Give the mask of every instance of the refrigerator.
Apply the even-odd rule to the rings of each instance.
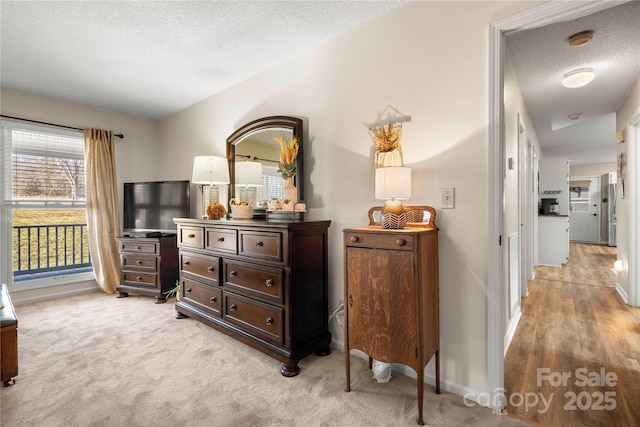
[[[601,217],[602,240],[607,242],[608,246],[617,247],[616,231],[617,223],[617,196],[616,191],[617,177],[616,172],[611,172],[601,176],[602,196],[602,215]]]

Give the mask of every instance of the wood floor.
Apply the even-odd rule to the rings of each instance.
[[[543,279],[611,287],[616,287],[617,276],[612,270],[614,263],[617,258],[617,248],[601,245],[571,242],[570,245],[570,255],[568,263],[561,267],[539,266],[535,267],[535,275],[536,279]]]
[[[590,284],[573,283],[569,280],[561,281],[537,278],[529,283],[529,294],[522,302],[522,317],[505,359],[505,386],[508,403],[507,412],[533,425],[556,426],[640,426],[640,308],[628,307],[613,288],[593,285],[600,281],[586,280]]]

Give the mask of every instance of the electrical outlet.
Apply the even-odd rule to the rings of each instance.
[[[453,209],[455,206],[455,189],[453,188],[442,188],[441,191],[441,208],[444,209]]]

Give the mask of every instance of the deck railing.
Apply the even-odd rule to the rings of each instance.
[[[48,225],[13,226],[13,276],[21,276],[25,275],[84,268],[92,266],[88,245],[87,224],[54,224]]]

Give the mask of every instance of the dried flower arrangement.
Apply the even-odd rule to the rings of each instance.
[[[402,123],[390,123],[385,125],[377,126],[371,129],[371,135],[372,139],[376,145],[376,167],[401,166],[403,165],[401,145]]]
[[[280,173],[283,179],[287,179],[292,178],[296,175],[297,171],[296,158],[298,153],[299,145],[296,137],[294,137],[289,141],[288,142],[284,136],[280,137],[275,137],[274,140],[279,143],[281,148],[279,168],[276,172]]]

